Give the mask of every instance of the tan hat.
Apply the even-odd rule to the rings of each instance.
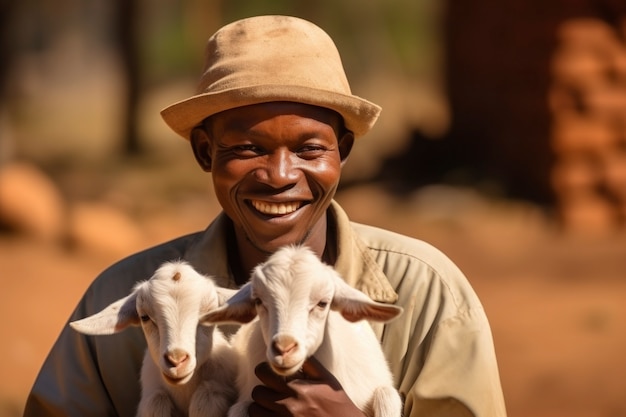
[[[171,105],[161,111],[162,118],[178,134],[189,140],[191,130],[209,116],[225,110],[248,105],[276,101],[293,101],[328,108],[336,111],[343,116],[347,128],[357,136],[361,136],[368,132],[376,121],[381,110],[379,106],[352,94],[335,43],[323,30],[310,22],[299,18],[284,16],[259,16],[236,21],[221,28],[209,39],[206,49],[206,59],[203,74],[200,80],[196,95]]]

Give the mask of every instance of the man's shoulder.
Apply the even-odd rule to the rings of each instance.
[[[467,309],[480,304],[469,282],[463,273],[453,261],[444,253],[432,245],[422,240],[387,230],[371,226],[354,223],[353,228],[389,281],[392,286],[397,291],[402,287],[400,298],[409,296],[406,301],[418,293],[423,295],[428,293],[428,288],[439,287],[445,293],[450,295],[456,308],[462,308]],[[424,299],[421,303],[425,305],[428,300]]]
[[[436,247],[423,240],[396,232],[369,225],[352,222],[353,229],[366,246],[372,251],[378,251],[402,257],[407,257],[430,262],[449,262],[448,257]]]
[[[114,271],[131,269],[132,270],[141,270],[147,268],[153,272],[154,268],[162,263],[170,260],[183,259],[186,251],[192,245],[202,236],[203,232],[197,232],[184,235],[143,250],[127,257],[117,262],[108,269]]]

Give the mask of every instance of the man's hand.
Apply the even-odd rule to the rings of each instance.
[[[249,408],[249,417],[268,417],[272,416],[291,417],[325,417],[329,416],[352,417],[364,417],[364,415],[349,398],[336,378],[314,358],[310,357],[304,364],[302,369],[294,378],[287,381],[284,377],[276,375],[271,369],[268,363],[264,362],[258,365],[255,369],[256,376],[265,384],[255,387],[252,393],[253,404]]]

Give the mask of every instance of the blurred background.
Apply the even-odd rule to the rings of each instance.
[[[197,167],[187,143],[169,130],[159,116],[160,109],[191,94],[200,75],[206,39],[223,24],[256,14],[290,14],[309,19],[323,28],[336,40],[354,93],[383,106],[383,113],[372,132],[358,141],[347,165],[337,198],[355,221],[373,224],[429,241],[447,253],[466,273],[481,298],[491,320],[509,416],[626,417],[623,380],[626,375],[626,109],[626,3],[622,0],[408,0],[336,1],[219,0],[0,0],[0,283],[0,333],[4,334],[0,357],[6,358],[0,382],[0,415],[20,416],[27,393],[43,360],[80,296],[98,272],[114,261],[137,250],[205,227],[220,209],[211,192],[210,177]]]

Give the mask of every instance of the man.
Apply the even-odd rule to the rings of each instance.
[[[464,276],[448,258],[424,242],[368,226],[352,223],[333,198],[345,163],[356,137],[362,136],[374,125],[381,108],[351,93],[336,47],[328,35],[310,22],[286,16],[261,16],[238,21],[219,29],[208,42],[205,68],[196,95],[164,109],[162,115],[171,128],[189,141],[198,162],[205,171],[211,172],[215,193],[224,210],[204,232],[185,236],[132,256],[110,267],[96,279],[72,314],[71,321],[90,315],[129,292],[135,282],[149,277],[162,262],[177,258],[185,259],[201,272],[214,276],[220,286],[235,288],[245,282],[251,269],[282,245],[301,242],[311,247],[319,257],[336,268],[345,280],[379,302],[395,303],[405,308],[402,316],[388,325],[374,325],[405,403],[405,416],[506,416],[490,329],[483,308]],[[138,374],[145,345],[140,330],[103,337],[87,337],[65,327],[45,362],[27,402],[25,416],[134,416],[139,394]],[[255,389],[250,416],[362,416],[334,378],[313,358],[303,368],[304,378],[287,382],[274,376],[264,364],[257,369],[262,384]]]

